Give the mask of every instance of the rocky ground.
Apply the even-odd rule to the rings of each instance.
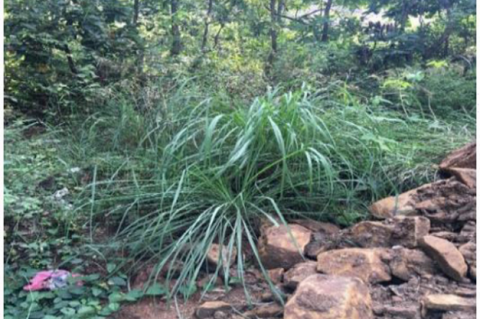
[[[390,197],[374,203],[369,209],[374,219],[358,223],[347,229],[340,229],[332,224],[301,220],[293,221],[288,225],[275,226],[265,223],[262,227],[258,249],[263,263],[278,293],[284,295],[286,303],[279,302],[270,291],[260,272],[252,266],[246,273],[245,278],[252,293],[248,303],[241,286],[225,292],[220,283],[200,299],[199,293],[186,303],[181,302],[170,308],[161,302],[149,301],[123,308],[116,318],[222,318],[348,319],[366,319],[370,318],[395,319],[464,319],[475,318],[476,301],[476,143],[471,143],[449,155],[439,166],[440,179],[395,197]],[[209,254],[212,263],[221,258],[221,247],[214,246]],[[199,286],[210,278],[205,277]]]

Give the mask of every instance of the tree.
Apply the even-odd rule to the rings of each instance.
[[[170,0],[170,4],[171,24],[172,42],[171,51],[170,51],[173,56],[180,54],[182,47],[181,38],[180,27],[177,20],[178,20],[178,0]]]

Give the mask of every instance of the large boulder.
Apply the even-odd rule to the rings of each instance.
[[[389,197],[381,200],[371,205],[369,209],[373,216],[382,219],[390,218],[395,216],[406,215],[410,216],[415,215],[428,217],[434,226],[443,225],[450,228],[456,222],[464,223],[470,220],[476,220],[476,195],[475,190],[453,179],[447,179],[434,182],[409,191],[396,197]]]
[[[385,249],[346,248],[344,249],[334,250],[322,253],[317,256],[317,271],[325,274],[350,277],[355,277],[360,279],[366,283],[372,283],[387,282],[391,280],[391,275],[388,265],[383,261],[389,257],[389,251]]]
[[[420,241],[420,247],[433,259],[438,262],[439,265],[446,275],[455,280],[461,282],[467,273],[468,267],[462,255],[456,247],[451,242],[434,236],[425,236]]]
[[[268,227],[263,232],[259,240],[258,250],[262,264],[268,269],[281,268],[288,269],[304,260],[303,256],[305,247],[310,241],[312,232],[306,228],[298,225],[293,224],[291,225],[284,225]]]
[[[295,293],[285,306],[284,319],[369,319],[373,318],[370,295],[368,287],[358,279],[334,276],[328,276],[317,274],[308,277],[300,283]]]
[[[440,169],[451,168],[463,168],[476,169],[476,142],[473,142],[466,145],[461,148],[454,151],[448,155],[446,157],[440,164]]]

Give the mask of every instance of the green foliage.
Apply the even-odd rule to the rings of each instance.
[[[370,108],[362,104],[346,89],[336,91],[336,100],[326,101],[324,93],[304,89],[283,94],[273,91],[257,99],[248,107],[232,108],[214,99],[184,105],[183,109],[168,113],[168,121],[162,121],[153,129],[147,129],[145,136],[124,162],[109,163],[111,176],[105,175],[104,165],[98,166],[105,177],[96,179],[84,192],[85,203],[77,208],[77,215],[88,209],[93,213],[91,227],[97,227],[107,220],[116,226],[116,235],[100,247],[110,250],[122,249],[141,265],[141,259],[159,262],[149,280],[155,281],[161,269],[179,261],[183,262],[182,271],[171,292],[189,295],[187,287],[193,287],[210,245],[214,242],[225,244],[229,252],[226,268],[232,266],[235,248],[239,251],[247,244],[254,253],[246,259],[238,252],[237,265],[240,274],[257,256],[256,245],[260,218],[284,221],[289,218],[301,216],[331,221],[347,225],[366,216],[366,205],[373,200],[408,189],[433,178],[432,158],[439,159],[444,152],[444,145],[458,145],[468,140],[469,131],[414,116],[406,117],[377,105]],[[231,282],[227,271],[224,282]],[[189,100],[185,90],[180,96]]]
[[[170,0],[162,2],[147,0],[43,0],[8,0],[5,5],[5,90],[7,110],[4,206],[5,210],[6,310],[8,317],[104,317],[119,309],[120,304],[148,296],[182,294],[188,297],[196,292],[195,280],[204,264],[206,251],[213,242],[228,246],[227,264],[212,271],[217,277],[222,267],[237,267],[237,276],[224,278],[225,286],[243,284],[243,272],[259,258],[256,246],[260,219],[284,224],[289,218],[308,217],[348,225],[367,216],[366,207],[375,199],[402,192],[436,177],[434,164],[447,152],[472,139],[475,129],[475,2],[470,0],[435,1],[375,0],[334,2],[331,11],[317,1],[272,0],[269,7],[261,0]],[[36,270],[59,267],[94,276],[81,288],[74,285],[64,290],[28,294],[20,289]],[[128,290],[128,275],[146,263],[157,264],[143,291]],[[184,264],[178,280],[171,284],[176,260]],[[156,279],[164,268],[168,269],[166,284],[159,284]],[[25,114],[49,124],[15,120]],[[244,258],[242,251],[248,245],[252,253]]]
[[[405,114],[416,113],[429,116],[445,118],[452,117],[458,120],[462,119],[466,124],[474,125],[474,121],[476,112],[476,86],[475,75],[470,73],[462,74],[462,69],[460,65],[456,64],[449,65],[447,61],[431,61],[430,68],[423,70],[418,68],[396,69],[390,70],[387,74],[381,81],[382,96],[389,100],[393,108],[401,109]]]
[[[41,134],[46,129],[35,122],[30,123],[19,121],[9,126],[5,131],[5,169],[4,216],[5,228],[4,232],[5,248],[4,313],[6,318],[104,318],[119,309],[121,303],[135,301],[143,296],[143,291],[133,290],[125,292],[126,275],[119,270],[113,275],[111,263],[107,264],[107,272],[95,273],[93,269],[106,262],[101,254],[86,247],[80,221],[72,218],[73,208],[71,194],[55,197],[56,190],[68,187],[73,193],[82,188],[81,171],[68,165],[61,152],[61,134],[55,131]],[[68,287],[52,291],[30,292],[21,290],[37,271],[58,268],[70,269],[74,273],[85,274],[80,278],[76,278]],[[84,282],[84,286],[77,286],[74,281],[78,279]]]

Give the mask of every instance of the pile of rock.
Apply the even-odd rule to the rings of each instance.
[[[287,319],[311,318],[316,319],[355,319],[382,318],[386,319],[407,318],[415,319],[428,318],[434,319],[475,318],[476,274],[476,161],[476,144],[472,143],[450,154],[440,165],[440,171],[445,178],[409,191],[396,197],[389,197],[375,203],[369,208],[376,221],[365,221],[343,230],[331,224],[309,221],[296,221],[288,225],[263,227],[258,249],[263,264],[269,271],[270,279],[280,291],[288,296],[286,305],[271,303],[245,313],[246,317],[253,318],[283,317]],[[205,305],[198,307],[197,316],[206,318],[198,313]],[[229,305],[222,305],[224,311]]]

